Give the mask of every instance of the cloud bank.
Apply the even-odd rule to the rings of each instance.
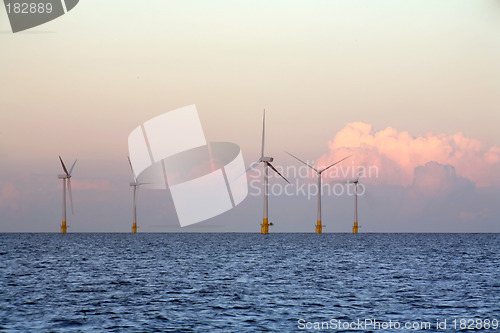
[[[462,178],[479,187],[500,186],[500,147],[495,145],[489,146],[477,139],[468,137],[460,132],[451,135],[428,133],[414,137],[405,131],[399,131],[391,127],[378,131],[374,131],[372,125],[362,122],[353,122],[348,124],[336,134],[333,140],[328,143],[329,151],[318,159],[316,166],[328,165],[348,154],[352,154],[350,166],[376,166],[379,171],[377,177],[371,177],[370,182],[407,186],[412,184],[422,187],[422,167],[426,166],[425,177],[426,187],[430,186],[428,181],[441,182],[443,177],[448,177],[449,170],[453,169],[454,177]],[[446,173],[437,164],[445,166],[449,169]],[[427,165],[430,161],[436,164]],[[343,167],[349,166],[346,162]]]

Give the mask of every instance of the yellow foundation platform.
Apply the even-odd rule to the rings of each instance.
[[[261,234],[268,234],[269,232],[269,225],[268,220],[269,219],[265,218],[264,217],[263,222],[261,226]]]
[[[322,221],[317,221],[317,224],[315,229],[315,233],[320,234],[322,233],[322,230],[323,226],[321,222]]]

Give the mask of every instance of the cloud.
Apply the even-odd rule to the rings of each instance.
[[[475,189],[473,183],[469,180],[456,176],[455,168],[450,165],[443,165],[433,161],[425,163],[425,166],[419,166],[414,169],[414,178],[412,186],[412,189],[421,194],[432,196],[437,196],[449,195],[455,193],[461,193]]]
[[[399,131],[391,127],[378,131],[374,131],[372,125],[361,122],[353,122],[348,124],[336,134],[333,140],[328,143],[329,151],[318,159],[316,165],[320,167],[334,162],[349,154],[354,154],[349,163],[345,163],[339,167],[354,167],[359,165],[376,167],[379,171],[375,178],[367,180],[373,182],[407,186],[412,184],[414,180],[414,171],[416,167],[423,166],[432,161],[444,165],[451,165],[456,171],[456,176],[470,180],[478,187],[500,186],[500,146],[489,146],[477,139],[468,137],[460,132],[451,135],[428,133],[415,137],[404,131]]]

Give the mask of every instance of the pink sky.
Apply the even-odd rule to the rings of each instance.
[[[247,166],[260,156],[262,109],[268,110],[266,154],[274,157],[276,168],[298,165],[283,151],[289,151],[308,161],[327,164],[354,152],[354,156],[340,165],[376,165],[380,178],[367,180],[379,203],[371,208],[360,200],[366,224],[364,231],[402,230],[435,231],[435,220],[444,220],[442,230],[500,231],[500,213],[496,208],[499,198],[500,120],[500,42],[500,6],[498,1],[442,0],[439,5],[425,0],[383,1],[362,0],[270,2],[261,0],[248,2],[206,2],[160,1],[150,5],[139,2],[109,2],[85,1],[60,18],[25,33],[11,34],[5,10],[0,8],[1,77],[0,108],[0,231],[58,231],[61,213],[61,182],[56,175],[62,172],[57,155],[61,155],[68,164],[78,157],[72,179],[75,214],[71,219],[72,231],[130,231],[131,179],[127,158],[127,137],[135,127],[160,114],[187,105],[196,104],[207,141],[234,142],[240,146]],[[314,218],[314,205],[301,196],[270,199],[270,216],[276,223],[275,231],[311,231],[302,222]],[[178,232],[169,193],[140,190],[140,212],[144,222],[141,231],[163,231],[155,226],[166,224]],[[249,198],[236,208],[207,223],[209,231],[259,231],[262,198]],[[324,206],[329,231],[349,231],[352,213],[351,198],[328,198]],[[438,199],[422,190],[437,187],[446,189]],[[459,225],[463,218],[476,225]],[[439,210],[432,207],[433,200],[440,203]]]

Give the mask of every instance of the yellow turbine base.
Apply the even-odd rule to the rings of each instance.
[[[317,221],[317,224],[315,229],[315,233],[320,234],[322,233],[322,226],[323,228],[321,221]]]
[[[263,218],[263,222],[261,226],[261,234],[268,234],[269,232],[269,225],[268,220],[267,218]]]
[[[137,226],[136,222],[133,222],[132,231],[132,233],[137,233]]]
[[[62,224],[60,230],[61,233],[65,233],[67,232],[67,228],[66,221],[62,221]]]
[[[353,234],[357,234],[358,232],[358,227],[359,229],[358,224],[358,222],[354,222],[354,227],[353,225],[352,232]]]

